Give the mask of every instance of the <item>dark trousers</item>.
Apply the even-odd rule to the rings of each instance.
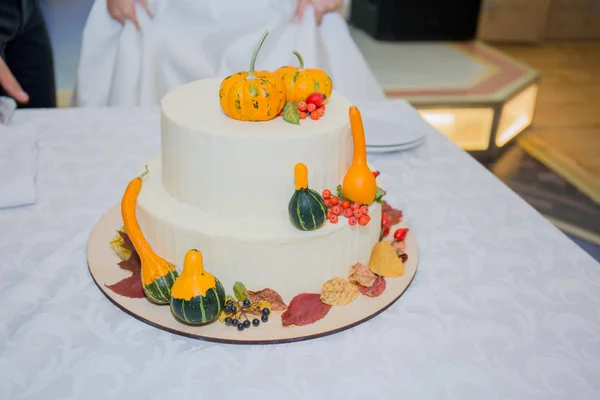
[[[56,94],[53,57],[51,45],[47,29],[40,6],[36,0],[0,0],[0,54],[23,89],[29,96],[29,102],[18,107],[39,108],[56,107]],[[0,95],[7,95],[4,91],[0,86]]]

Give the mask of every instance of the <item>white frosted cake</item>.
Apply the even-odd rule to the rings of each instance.
[[[161,104],[162,116],[162,154],[148,163],[149,172],[138,199],[137,215],[144,235],[156,254],[174,263],[180,272],[185,254],[191,249],[198,249],[204,254],[204,266],[229,288],[238,280],[256,290],[267,287],[275,289],[287,302],[300,292],[319,293],[324,282],[335,277],[347,277],[349,267],[359,262],[366,264],[380,235],[381,207],[376,201],[370,205],[370,223],[365,226],[326,222],[320,229],[309,231],[298,230],[289,222],[288,205],[295,190],[294,171],[296,163],[307,165],[309,187],[320,193],[325,189],[333,190],[341,183],[352,162],[353,143],[348,114],[350,101],[334,91],[328,99],[326,114],[318,121],[302,120],[300,125],[290,124],[279,118],[261,122],[238,121],[225,115],[219,104],[219,78],[189,83],[174,90],[165,96]]]

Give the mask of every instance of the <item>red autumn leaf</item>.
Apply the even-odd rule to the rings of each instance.
[[[265,300],[269,302],[273,311],[285,311],[288,307],[284,302],[281,296],[274,290],[269,288],[264,289],[256,292],[252,291],[247,291],[250,301],[254,303],[260,300]]]
[[[303,326],[313,323],[325,317],[331,308],[331,306],[320,301],[321,294],[308,293],[304,293],[294,297],[290,303],[287,310],[282,315],[282,325],[285,327],[291,325]]]
[[[386,201],[382,202],[382,212],[386,213],[388,215],[390,222],[390,226],[393,226],[397,224],[402,221],[403,216],[403,212],[400,210],[395,209],[386,202],[384,202]]]
[[[371,287],[357,286],[362,294],[371,297],[377,297],[385,291],[386,287],[386,281],[384,277],[378,276],[374,283]]]
[[[105,286],[114,292],[120,295],[131,298],[143,298],[145,297],[142,286],[141,279],[141,264],[139,256],[135,250],[127,234],[119,231],[119,233],[124,240],[123,248],[124,247],[131,251],[131,257],[126,261],[122,261],[118,263],[119,267],[132,273],[132,275],[114,284]]]

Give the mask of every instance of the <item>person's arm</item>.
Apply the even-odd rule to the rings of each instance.
[[[136,2],[140,4],[151,17],[151,13],[146,0],[107,0],[107,9],[111,17],[119,22],[124,25],[127,20],[131,20],[136,26],[139,30],[139,24],[136,13],[135,4]]]
[[[298,4],[296,12],[296,19],[298,20],[302,18],[306,9],[308,5],[312,3],[315,11],[315,17],[318,25],[320,25],[322,21],[324,15],[330,12],[335,12],[340,9],[344,2],[344,0],[298,0]]]

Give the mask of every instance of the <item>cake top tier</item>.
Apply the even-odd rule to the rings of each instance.
[[[192,82],[181,86],[173,90],[163,97],[161,105],[163,115],[182,128],[193,130],[198,130],[215,134],[246,136],[250,135],[273,136],[274,140],[280,139],[285,140],[287,134],[297,133],[304,135],[320,135],[331,131],[333,127],[340,128],[340,122],[347,123],[348,119],[348,111],[351,104],[345,97],[334,91],[327,103],[327,113],[323,118],[317,121],[313,121],[308,118],[301,121],[299,125],[289,124],[281,116],[265,122],[257,122],[239,121],[229,117],[221,110],[219,102],[219,87],[222,79],[206,79]]]
[[[248,219],[268,219],[287,218],[287,207],[294,190],[294,168],[297,163],[304,163],[308,168],[309,183],[314,190],[335,189],[348,169],[352,158],[352,139],[349,127],[349,102],[341,95],[334,93],[330,96],[324,116],[320,120],[303,119],[299,125],[290,124],[280,117],[264,122],[250,122],[235,120],[225,115],[219,105],[219,79],[212,79],[190,83],[173,90],[162,100],[162,179],[164,187],[170,195],[182,202],[212,214]]]

